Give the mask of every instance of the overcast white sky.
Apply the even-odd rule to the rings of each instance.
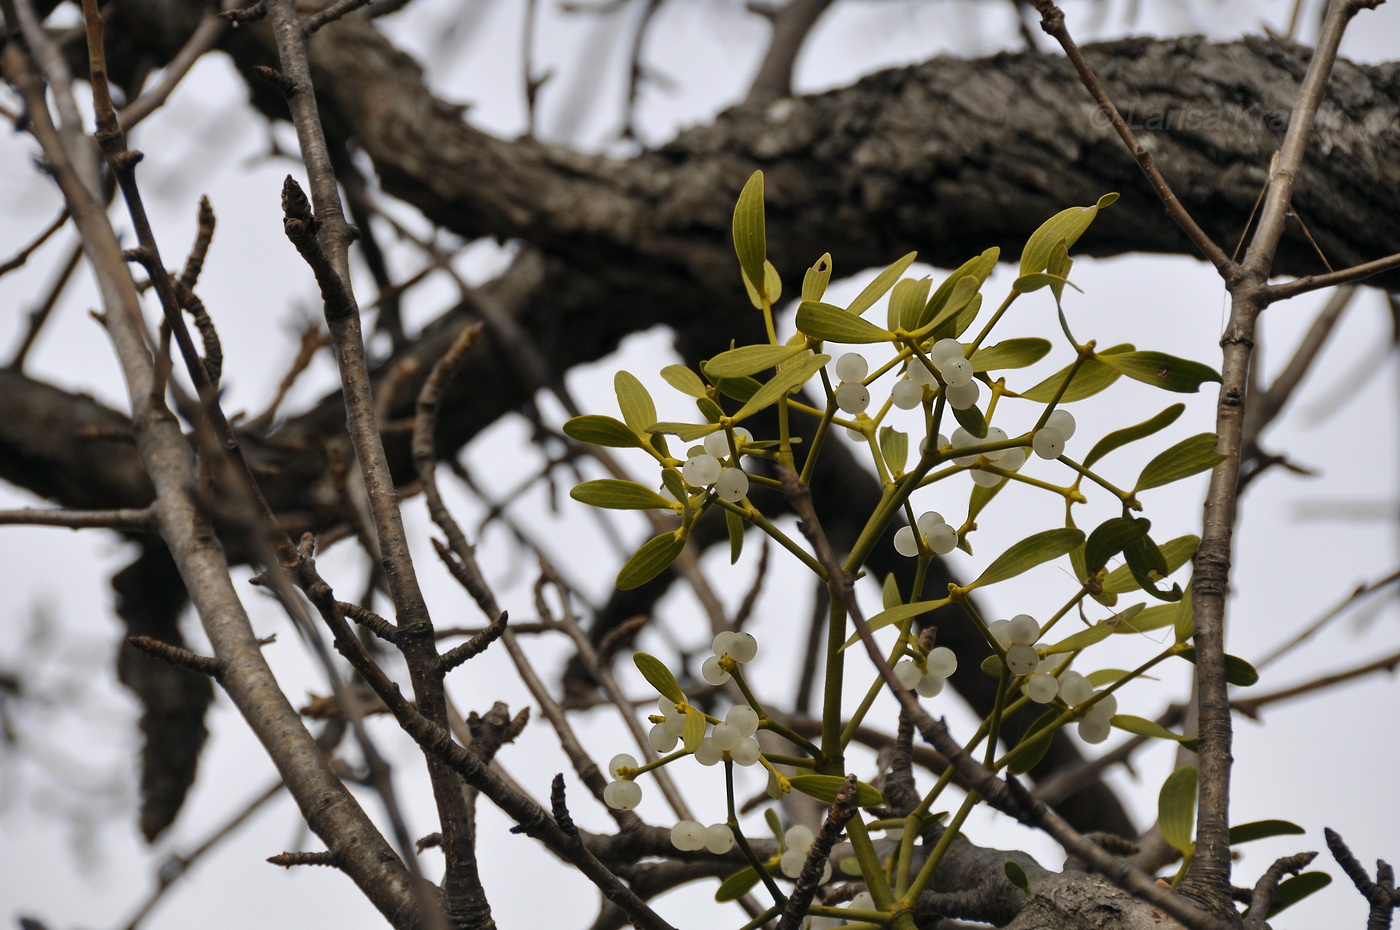
[[[179,823],[150,850],[134,830],[135,706],[115,682],[110,662],[117,631],[107,579],[132,556],[112,535],[8,527],[0,538],[0,580],[7,594],[0,669],[22,672],[32,699],[14,710],[17,743],[0,751],[0,921],[29,913],[55,927],[119,928],[145,895],[162,860],[192,847],[273,779],[269,762],[225,701],[216,703],[200,780]],[[1362,583],[1393,571],[1397,562],[1397,369],[1381,299],[1366,293],[1354,303],[1329,354],[1268,442],[1319,473],[1313,480],[1277,473],[1248,493],[1238,539],[1230,650],[1249,659],[1262,655]],[[280,249],[277,189],[292,163],[266,157],[268,138],[225,60],[211,55],[134,142],[148,154],[141,175],[163,246],[178,255],[192,234],[197,195],[208,192],[220,220],[202,289],[225,342],[229,410],[261,408],[290,358],[292,319],[315,314],[312,284],[290,249]],[[1398,760],[1386,732],[1397,692],[1385,675],[1320,698],[1283,705],[1237,728],[1234,821],[1291,818],[1310,835],[1246,847],[1235,881],[1250,884],[1275,856],[1321,846],[1323,825],[1343,832],[1363,862],[1400,855],[1388,777]],[[313,848],[284,797],[202,863],[142,926],[379,926],[378,917],[348,881],[327,869],[283,873],[262,860],[285,849]],[[1078,335],[1217,362],[1224,293],[1208,266],[1183,258],[1078,261],[1068,305]],[[949,50],[976,55],[1019,44],[1010,27],[1010,3],[841,2],[820,24],[798,66],[799,90],[839,86],[864,73]],[[647,85],[638,112],[644,139],[657,143],[742,96],[767,34],[739,0],[671,0],[657,18],[645,59],[665,82]],[[387,23],[397,42],[427,60],[434,85],[482,127],[509,136],[524,128],[519,61],[523,4],[419,0]],[[543,0],[538,28],[536,69],[556,72],[541,94],[540,132],[561,142],[616,148],[628,30],[636,10],[608,17],[567,17]],[[591,917],[594,893],[482,806],[483,873],[503,926],[580,926]],[[1204,32],[1218,39],[1285,23],[1292,3],[1143,3],[1142,18],[1129,25],[1121,3],[1064,4],[1079,35]],[[124,396],[106,340],[85,313],[96,302],[86,280],[70,291],[30,359],[30,371],[122,406]],[[589,600],[602,600],[618,562],[591,516],[565,499],[556,514],[541,488],[517,495],[512,508]],[[1315,645],[1271,668],[1259,688],[1268,691],[1400,649],[1394,597],[1366,618],[1345,617]],[[32,169],[29,140],[13,134],[0,142],[0,189],[11,221],[0,228],[0,256],[7,256],[55,212],[56,198]],[[612,414],[611,373],[622,366],[640,376],[678,417],[688,414],[656,374],[672,360],[665,332],[633,337],[617,356],[575,372],[569,383],[589,409]],[[475,476],[503,498],[540,463],[520,420],[498,424],[467,455]],[[282,634],[268,654],[293,701],[328,690],[278,611],[249,588],[247,600],[260,633]],[[68,240],[62,236],[0,285],[0,345],[7,354]],[[757,615],[762,687],[779,694],[795,674],[776,657],[807,616],[772,586]],[[534,564],[495,526],[482,537],[485,568],[514,617],[530,615]],[[430,600],[440,623],[478,623],[475,608],[434,565],[421,501],[406,506]],[[554,772],[568,770],[552,734],[538,721],[500,758],[517,779],[543,795]],[[1177,399],[1132,384],[1107,402],[1076,409],[1083,439],[1141,420]],[[1002,512],[1043,523],[984,519],[974,565],[1063,514],[1032,496],[1004,494]],[[504,665],[479,661],[451,681],[462,710],[530,702]],[[1173,755],[1166,745],[1143,753],[1113,781],[1145,827]],[[1144,495],[1158,540],[1194,531],[1203,483],[1188,482]],[[1359,17],[1343,49],[1355,60],[1386,61],[1400,45],[1400,8],[1393,4]],[[1362,927],[1365,906],[1352,890],[1336,885],[1276,925]],[[1045,568],[987,597],[999,617],[1055,600],[1070,582],[1059,568]],[[1279,370],[1319,299],[1273,308],[1265,324],[1264,372]],[[380,721],[373,732],[397,763],[414,832],[431,830],[431,803],[410,778],[417,752]],[[1187,693],[1185,662],[1121,696],[1120,710],[1148,717]],[[1028,830],[978,815],[966,829],[977,842],[1025,848],[1058,866],[1056,847]],[[600,712],[580,723],[599,761],[628,748],[615,716]],[[363,561],[343,546],[322,558],[321,569],[345,591],[359,590]],[[697,607],[680,593],[664,605],[689,647],[709,638]],[[714,889],[700,884],[661,903],[662,914],[686,929]],[[728,604],[739,601],[752,574],[718,556],[705,562]],[[1018,303],[1013,335],[1054,334],[1048,299]],[[721,820],[723,805],[711,772],[684,771],[703,818]],[[1173,440],[1210,428],[1213,395],[1188,396],[1189,411],[1167,435]],[[1160,646],[1117,636],[1097,667],[1131,667]],[[440,281],[409,302],[411,324],[422,324],[451,298]],[[497,248],[472,247],[463,267],[481,277],[502,260]],[[332,373],[324,364],[297,390],[292,406],[327,391]],[[1125,449],[1104,466],[1134,476],[1151,450]],[[483,507],[447,482],[454,504],[472,528]],[[584,826],[605,829],[607,817],[579,800],[574,813]],[[966,733],[971,720],[947,698],[937,708]],[[669,818],[652,788],[641,813],[662,824]],[[536,661],[552,673],[562,652],[546,639]],[[393,255],[400,276],[416,270],[416,257],[402,248]],[[1003,267],[983,291],[1000,297],[1012,277]],[[641,522],[621,523],[629,543],[644,538]],[[0,507],[34,503],[6,487]],[[242,254],[258,254],[259,275],[247,275]],[[1060,349],[1030,379],[1065,363]],[[658,636],[642,648],[669,648]]]

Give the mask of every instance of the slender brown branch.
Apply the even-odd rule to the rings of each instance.
[[[1386,257],[1325,274],[1311,275],[1268,287],[1265,291],[1264,298],[1266,302],[1285,300],[1312,291],[1338,285],[1352,284],[1388,270],[1400,267],[1400,252]]]
[[[200,655],[184,647],[175,645],[147,636],[131,636],[126,640],[130,645],[151,656],[176,666],[216,679],[221,678],[224,672],[224,664],[219,658]]]
[[[1276,418],[1312,367],[1356,293],[1356,286],[1344,284],[1332,294],[1313,322],[1284,369],[1264,391],[1255,393],[1250,399],[1245,428],[1247,441],[1256,441],[1266,426]]]
[[[28,314],[28,324],[24,337],[8,365],[16,370],[22,370],[26,357],[33,346],[83,256],[83,247],[81,242],[73,246],[54,280],[50,285],[42,303]]]
[[[858,778],[851,773],[840,788],[823,824],[816,836],[794,888],[790,894],[778,923],[778,930],[798,930],[807,916],[807,910],[821,880],[833,847],[857,810],[855,801]]]
[[[0,525],[25,525],[63,527],[74,529],[87,528],[111,529],[128,532],[153,532],[156,528],[156,516],[151,508],[84,511],[34,508],[0,510]]]
[[[1261,670],[1270,665],[1308,640],[1334,619],[1365,597],[1383,590],[1400,580],[1400,568],[1375,581],[1358,585],[1350,594],[1308,626],[1255,663],[1256,668]]]
[[[1235,273],[1235,264],[1194,220],[1175,194],[1157,166],[1151,154],[1130,129],[1066,28],[1063,12],[1049,0],[1036,0],[1035,7],[1040,14],[1042,29],[1058,41],[1078,73],[1082,82],[1131,153],[1171,217],[1182,229],[1201,254],[1227,279]]]
[[[792,0],[771,16],[772,36],[757,73],[751,84],[745,101],[745,105],[765,103],[792,95],[792,75],[796,60],[809,34],[825,11],[831,4],[831,0]]]
[[[227,26],[228,21],[213,13],[206,13],[179,51],[162,69],[159,79],[139,97],[118,111],[118,121],[123,130],[128,132],[160,108],[198,60],[215,46]]]
[[[1377,878],[1373,882],[1340,835],[1328,828],[1324,828],[1325,837],[1330,852],[1357,889],[1371,906],[1366,930],[1390,930],[1393,910],[1400,905],[1400,896],[1397,892],[1393,867],[1384,860],[1377,860]]]
[[[1297,874],[1317,857],[1317,852],[1305,852],[1276,860],[1259,879],[1254,888],[1250,900],[1250,915],[1244,922],[1245,930],[1266,930],[1267,926],[1266,920],[1268,912],[1274,903],[1278,886],[1284,874]]]
[[[21,248],[14,256],[0,264],[0,276],[21,267],[27,262],[28,258],[66,224],[69,218],[68,212],[65,208],[60,211],[58,216],[27,245]]]
[[[302,27],[306,35],[310,36],[325,26],[369,4],[372,0],[337,0],[333,4],[306,17],[302,21]]]
[[[1230,705],[1232,709],[1244,714],[1252,719],[1258,719],[1260,710],[1265,706],[1328,688],[1379,672],[1393,673],[1400,664],[1400,651],[1379,659],[1344,671],[1322,676],[1305,683],[1277,691],[1244,699],[1233,700]]]

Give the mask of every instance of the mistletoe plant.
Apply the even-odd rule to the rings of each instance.
[[[657,755],[643,765],[626,753],[613,758],[605,801],[616,809],[636,807],[648,772],[692,758],[704,766],[723,766],[728,819],[710,826],[684,819],[671,832],[678,850],[726,854],[736,842],[749,866],[722,883],[716,897],[733,900],[762,882],[773,901],[756,925],[784,911],[882,926],[913,927],[912,910],[981,794],[972,789],[951,816],[936,809],[956,770],[951,765],[927,793],[902,803],[844,773],[846,749],[884,687],[933,698],[960,658],[914,628],[920,616],[957,604],[988,646],[982,670],[999,682],[994,708],[960,747],[994,773],[1024,773],[1040,759],[1055,731],[1073,724],[1085,742],[1102,743],[1112,729],[1195,744],[1151,721],[1119,712],[1119,691],[1173,656],[1193,660],[1191,599],[1169,577],[1191,559],[1199,539],[1188,535],[1157,544],[1138,495],[1209,469],[1220,461],[1214,434],[1193,435],[1162,450],[1128,483],[1095,469],[1112,452],[1168,428],[1185,409],[1177,402],[1143,422],[1103,435],[1079,457],[1069,453],[1077,425],[1067,406],[1109,388],[1122,376],[1182,394],[1221,377],[1206,365],[1125,344],[1104,349],[1075,337],[1061,305],[1072,264],[1069,250],[1116,194],[1051,216],[1027,241],[1010,292],[987,314],[982,290],[1000,255],[995,247],[975,256],[934,288],[929,278],[903,277],[917,256],[912,252],[883,270],[845,307],[824,301],[833,263],[825,254],[803,275],[794,335],[781,339],[774,313],[784,287],[766,252],[762,172],[752,174],[733,214],[733,235],[744,287],[765,322],[768,343],[730,348],[693,370],[676,364],[660,372],[671,387],[695,400],[698,422],[659,422],[653,400],[636,376],[620,370],[614,380],[622,419],[590,414],[569,420],[564,432],[579,441],[643,451],[659,471],[655,487],[618,479],[589,480],[572,489],[574,499],[601,508],[654,510],[672,514],[676,525],[642,545],[618,572],[617,587],[636,588],[669,567],[708,510],[722,509],[736,562],[748,526],[767,534],[831,589],[820,738],[815,743],[791,729],[756,696],[745,675],[760,646],[749,632],[719,632],[701,674],[712,687],[729,686],[734,705],[721,720],[691,701],[661,659],[637,652],[635,664],[660,697],[648,742]],[[884,492],[851,550],[838,560],[812,512],[807,485],[835,426],[866,446]],[[958,547],[971,554],[978,523],[1010,481],[1064,501],[1064,524],[1029,535],[990,561],[969,584],[925,591],[929,561]],[[733,766],[763,766],[773,798],[795,790],[836,805],[820,836],[801,824],[784,831],[770,810],[775,853],[761,858],[740,827],[734,801]],[[1044,617],[983,618],[968,595],[1050,561],[1067,557],[1079,589]],[[1073,362],[1036,385],[1013,386],[1005,375],[1045,358],[1053,346],[1043,338],[1016,337],[990,342],[1016,300],[1039,291],[1051,294]],[[918,562],[911,591],[900,591],[892,574],[884,582],[882,611],[862,619],[849,588],[875,543],[893,527],[896,551]],[[1086,653],[1113,634],[1173,628],[1171,644],[1130,671],[1083,672]],[[1161,793],[1163,830],[1188,860],[1196,778],[1191,767],[1175,772]],[[787,535],[749,499],[755,486],[782,491],[801,514],[805,541]],[[832,851],[843,826],[850,845],[838,847],[836,869],[865,883],[844,908],[811,903],[815,887],[830,880]],[[846,650],[863,640],[877,669],[853,713],[845,715]],[[1090,493],[1115,498],[1122,512],[1085,532],[1074,519]],[[1002,750],[1002,722],[1033,703],[1046,709],[1015,744]],[[1067,634],[1060,623],[1096,604],[1109,615]],[[776,435],[750,432],[756,414],[776,407]],[[810,417],[817,423],[809,445],[795,441],[793,417]],[[894,410],[917,411],[918,428],[905,433],[891,422]],[[1232,680],[1244,685],[1256,677],[1247,664],[1231,658]],[[1159,603],[1118,607],[1118,598],[1140,591]],[[883,326],[864,318],[888,294]],[[1297,828],[1276,822],[1247,831],[1252,836]],[[782,752],[762,748],[754,734],[769,731]],[[1006,876],[1025,887],[1025,871],[1011,861]],[[943,516],[965,498],[961,521]],[[880,646],[870,634],[889,630],[895,634]],[[797,881],[794,891],[783,891],[780,876]],[[889,830],[878,848],[870,830]],[[943,511],[919,511],[935,498]]]

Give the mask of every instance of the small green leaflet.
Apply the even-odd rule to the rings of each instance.
[[[1169,603],[1146,608],[1142,604],[1134,605],[1142,609],[1126,620],[1121,620],[1114,632],[1118,634],[1139,634],[1174,625],[1180,608],[1179,604]],[[1127,614],[1125,610],[1120,616]]]
[[[1185,855],[1190,854],[1193,846],[1193,832],[1198,780],[1198,772],[1195,766],[1184,766],[1171,774],[1164,783],[1159,794],[1159,827],[1164,840],[1173,848]]]
[[[772,379],[763,385],[732,417],[732,421],[737,422],[777,402],[781,397],[805,384],[809,378],[830,361],[830,356],[823,354],[815,354],[788,364],[776,372]]]
[[[1065,554],[1085,540],[1083,532],[1077,529],[1059,528],[1037,533],[1015,544],[990,564],[975,581],[968,585],[968,589],[985,586],[1009,579],[1045,562]]]
[[[1256,684],[1260,676],[1258,672],[1248,661],[1228,654],[1224,656],[1226,677],[1229,684],[1245,687]],[[1194,664],[1197,657],[1197,651],[1195,647],[1184,647],[1178,654]]]
[[[723,410],[718,404],[708,397],[701,397],[696,399],[696,407],[709,423],[718,423],[720,419],[724,416]]]
[[[782,287],[780,276],[771,261],[764,261],[764,276],[766,293],[761,295],[748,280],[747,276],[744,276],[744,282],[747,293],[752,305],[757,309],[762,310],[765,298],[770,306],[777,303],[780,298]]]
[[[904,473],[908,455],[908,435],[886,425],[879,430],[879,445],[886,464],[892,474],[898,475]]]
[[[706,386],[696,373],[684,365],[675,364],[663,368],[660,373],[664,380],[677,390],[694,398],[704,398],[708,397]]]
[[[1193,596],[1191,593],[1194,574],[1186,585],[1186,592],[1177,605],[1178,611],[1174,626],[1175,639],[1177,643],[1183,643],[1189,640],[1194,634]],[[1227,677],[1228,675],[1228,660],[1227,662]]]
[[[582,483],[573,488],[570,493],[571,498],[582,503],[601,508],[646,510],[653,509],[672,509],[674,504],[654,491],[634,482],[615,479],[599,479]]]
[[[1032,896],[1028,879],[1022,866],[1013,860],[1007,860],[1004,864],[1004,872],[1009,881],[1018,888],[1023,891],[1028,898]]]
[[[1199,537],[1192,535],[1186,535],[1169,541],[1159,547],[1166,560],[1169,575],[1190,560],[1199,544]],[[1137,584],[1133,577],[1130,569],[1126,565],[1115,569],[1109,573],[1103,584],[1103,593],[1108,594],[1123,594],[1137,589]]]
[[[1181,393],[1196,393],[1204,382],[1221,382],[1221,376],[1209,366],[1158,352],[1143,351],[1118,354],[1100,358],[1102,362],[1122,374],[1134,379],[1169,391]]]
[[[704,714],[690,705],[686,705],[682,739],[683,747],[692,753],[698,748],[705,737],[707,722]]]
[[[902,600],[898,586],[898,581],[894,572],[887,574],[882,586],[882,609],[886,610],[902,605]]]
[[[1073,283],[1061,277],[1051,274],[1042,272],[1020,276],[1012,284],[1012,290],[1019,294],[1031,293],[1046,287],[1050,287],[1058,293],[1066,284],[1079,290]]]
[[[746,867],[724,879],[715,894],[715,901],[720,903],[738,900],[750,891],[760,880],[758,872],[751,867]]]
[[[1329,885],[1332,880],[1328,874],[1314,871],[1301,873],[1282,882],[1276,890],[1274,903],[1266,915],[1266,919],[1271,918],[1281,911]],[[1248,909],[1242,916],[1248,917]]]
[[[644,435],[656,423],[657,415],[653,401],[646,389],[638,379],[627,371],[617,371],[614,380],[615,390],[620,409],[627,426],[640,435]]]
[[[1176,420],[1185,409],[1185,404],[1178,403],[1169,407],[1145,422],[1109,433],[1095,444],[1083,463],[1086,468],[1092,467],[1094,463],[1118,448],[1156,433]]]
[[[870,284],[866,286],[848,306],[845,312],[854,316],[858,316],[875,304],[884,294],[892,288],[917,257],[917,252],[910,252],[882,271]]]
[[[1046,651],[1048,655],[1067,653],[1083,649],[1095,644],[1107,638],[1114,633],[1118,624],[1115,619],[1109,619],[1095,624],[1071,635],[1049,647]]]
[[[1120,377],[1120,373],[1099,361],[1099,357],[1134,351],[1134,345],[1123,344],[1095,353],[1096,357],[1085,360],[1074,374],[1073,380],[1060,398],[1061,404],[1082,400],[1100,392],[1110,386]],[[1055,397],[1065,379],[1069,375],[1071,366],[1067,366],[1022,394],[1022,398],[1039,403],[1047,403]]]
[[[648,683],[663,697],[677,704],[682,703],[684,696],[679,685],[674,676],[661,660],[645,652],[636,652],[634,656],[634,663]]]
[[[1012,338],[985,348],[977,349],[969,359],[975,372],[1021,368],[1031,365],[1043,358],[1051,350],[1051,344],[1048,340],[1040,338]]]
[[[1085,571],[1087,575],[1093,575],[1106,566],[1109,559],[1123,551],[1126,546],[1143,538],[1150,528],[1150,521],[1144,518],[1131,519],[1116,517],[1103,522],[1090,533],[1085,548]]]
[[[965,277],[971,277],[974,282],[970,289],[975,292],[986,279],[999,260],[999,248],[993,247],[966,262],[945,279],[934,293],[917,322],[917,328],[921,329],[939,318],[956,285]]]
[[[988,425],[979,407],[975,405],[962,409],[952,409],[957,423],[975,438],[985,439],[987,435]]]
[[[731,564],[736,564],[742,552],[745,528],[743,518],[733,511],[725,510],[726,526],[730,547]]]
[[[1303,835],[1306,831],[1302,827],[1288,821],[1273,819],[1236,825],[1231,827],[1229,831],[1229,844],[1233,845],[1281,835]]]
[[[1008,764],[1008,768],[1014,774],[1024,774],[1038,764],[1048,749],[1055,730],[1048,729],[1060,715],[1059,708],[1053,708],[1041,714],[1026,730],[1026,736],[1031,736],[1043,730],[1043,734],[1029,741],[1024,736],[1020,744],[1028,746]]]
[[[1147,737],[1172,740],[1180,743],[1191,751],[1196,751],[1198,739],[1174,733],[1153,721],[1137,716],[1120,714],[1112,717],[1110,721],[1111,725],[1128,732]]]
[[[1173,585],[1170,590],[1164,591],[1156,587],[1156,581],[1163,579],[1171,572],[1163,554],[1149,535],[1144,535],[1124,546],[1123,553],[1125,560],[1135,580],[1140,588],[1158,599],[1174,603],[1181,599],[1183,593],[1180,585]]]
[[[895,284],[888,303],[887,325],[892,330],[903,328],[907,331],[912,330],[927,301],[931,283],[927,276],[921,279],[902,279]]]
[[[642,439],[627,426],[614,418],[601,415],[585,415],[570,419],[563,426],[564,433],[576,441],[617,448],[639,447],[643,445]]]
[[[1030,237],[1021,256],[1019,275],[1025,275],[1043,271],[1048,267],[1055,247],[1062,241],[1066,248],[1071,247],[1095,219],[1098,211],[1112,204],[1118,197],[1118,193],[1109,193],[1100,198],[1094,206],[1071,207],[1056,214],[1043,223]]]
[[[803,301],[799,306],[796,321],[797,328],[803,333],[813,338],[847,344],[877,343],[889,340],[892,334],[854,314],[833,305],[816,301]]]
[[[832,261],[830,253],[824,253],[821,257],[804,275],[801,294],[801,300],[820,301],[824,295],[832,273]]]
[[[938,313],[920,327],[920,330],[927,329],[934,331],[941,330],[944,326],[964,312],[978,295],[982,280],[973,275],[965,275],[956,281],[945,298]]]
[[[670,565],[684,548],[685,540],[675,533],[667,532],[659,535],[647,542],[630,557],[620,570],[616,580],[616,587],[621,590],[633,589],[653,579]]]
[[[945,597],[937,600],[921,601],[896,606],[883,610],[867,620],[867,626],[873,632],[948,605],[949,599]],[[843,651],[860,641],[859,633],[852,635],[842,646]]]
[[[1135,494],[1141,491],[1161,486],[1208,470],[1225,460],[1226,456],[1215,451],[1217,436],[1212,433],[1202,433],[1178,443],[1153,458],[1144,468],[1133,490]]]
[[[664,468],[662,474],[662,483],[671,493],[677,501],[685,501],[687,497],[682,476],[676,468]]]
[[[707,376],[714,380],[753,375],[771,368],[806,351],[805,345],[793,346],[753,345],[729,350],[704,363],[703,367]]]
[[[834,803],[838,793],[845,783],[845,778],[834,775],[798,775],[789,779],[793,789],[829,804]],[[856,805],[865,808],[884,805],[884,798],[880,791],[872,786],[858,781],[856,788]]]
[[[650,432],[672,434],[676,435],[684,442],[690,442],[708,435],[721,429],[717,423],[696,424],[662,421],[652,425]]]
[[[761,383],[750,377],[720,379],[716,386],[724,395],[742,403],[747,401],[761,388]]]
[[[737,201],[733,215],[732,233],[736,252],[743,274],[755,288],[762,287],[765,279],[766,235],[764,208],[764,179],[762,171],[755,171],[747,181]]]

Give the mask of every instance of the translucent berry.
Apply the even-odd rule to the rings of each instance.
[[[1090,710],[1090,714],[1097,714],[1109,719],[1116,714],[1118,709],[1118,703],[1115,695],[1111,694],[1106,694],[1099,698]]]
[[[919,554],[917,535],[913,527],[905,526],[897,530],[894,539],[894,546],[898,554],[909,557],[913,557]]]
[[[971,380],[964,384],[948,386],[945,391],[948,403],[956,410],[965,410],[974,406],[977,402],[980,392],[978,384],[975,380]]]
[[[849,414],[855,414],[863,412],[870,404],[870,391],[858,381],[841,383],[834,394],[838,408]]]
[[[863,443],[869,440],[861,430],[851,428],[847,428],[846,432],[849,438],[853,441],[859,443]]]
[[[658,707],[664,717],[663,726],[675,736],[680,737],[683,733],[685,722],[685,714],[683,709],[678,708],[676,704],[668,699],[662,698],[658,703]]]
[[[619,810],[632,810],[641,802],[642,791],[639,785],[629,780],[619,780],[609,783],[604,789],[604,801],[611,808]]]
[[[1038,672],[1029,676],[1024,687],[1025,693],[1033,702],[1041,704],[1048,703],[1054,699],[1058,691],[1059,683],[1052,675]]]
[[[1081,738],[1086,742],[1093,744],[1104,742],[1110,734],[1111,726],[1107,719],[1096,715],[1089,715],[1078,722],[1078,732]]]
[[[926,666],[929,674],[942,678],[947,678],[954,674],[957,668],[957,658],[955,653],[947,647],[938,646],[929,651],[926,661]]]
[[[715,656],[721,656],[732,651],[733,645],[737,632],[725,630],[718,633],[712,638],[712,651]]]
[[[682,474],[685,482],[693,487],[706,487],[714,483],[719,476],[721,471],[720,461],[714,456],[707,453],[702,453],[688,459],[682,467]]]
[[[1038,638],[1040,633],[1040,626],[1034,618],[1026,614],[1020,614],[1011,618],[1010,627],[1011,634],[1010,641],[1015,644],[1034,645]]]
[[[720,499],[731,502],[738,502],[746,496],[749,488],[749,480],[745,472],[738,468],[723,468],[715,484],[716,493]]]
[[[748,737],[741,740],[729,753],[732,760],[735,764],[746,767],[756,764],[759,760],[761,753],[761,748],[757,740],[752,737]]]
[[[839,380],[845,382],[858,382],[864,379],[868,371],[868,366],[865,357],[858,353],[845,353],[836,360],[835,371]]]
[[[652,749],[659,753],[667,753],[673,750],[678,742],[678,736],[672,733],[662,724],[658,724],[652,727],[648,735],[648,742]]]
[[[1012,675],[1023,676],[1032,674],[1039,665],[1039,656],[1034,646],[1025,644],[1013,644],[1007,650],[1005,660],[1006,667]]]
[[[1076,672],[1066,672],[1059,678],[1059,696],[1068,706],[1076,706],[1085,702],[1092,698],[1094,691],[1093,687],[1084,676]]]
[[[712,738],[706,736],[694,752],[694,758],[704,766],[712,766],[722,761],[723,753]]]
[[[707,683],[717,686],[725,684],[731,677],[730,673],[722,667],[718,656],[711,656],[705,660],[702,666],[702,676]]]
[[[712,733],[712,738],[717,748],[724,752],[731,752],[745,736],[735,727],[727,723],[721,723],[714,726]]]
[[[998,620],[990,624],[988,628],[996,641],[1004,649],[1012,645],[1010,638],[1010,620]]]
[[[713,824],[707,828],[705,846],[708,851],[716,855],[722,855],[728,852],[733,846],[735,842],[731,828],[726,824]]]
[[[952,552],[957,546],[958,539],[957,532],[949,524],[942,524],[928,533],[925,538],[927,544],[934,553],[942,555]]]
[[[755,657],[758,650],[758,644],[752,634],[743,631],[731,633],[732,638],[728,643],[725,651],[737,662],[741,664],[751,662]]]
[[[1007,433],[1003,430],[997,427],[988,427],[987,435],[984,441],[990,443],[1004,441],[1008,439]],[[1009,448],[984,453],[984,457],[990,462],[999,463],[1011,449]]]
[[[910,361],[908,372],[908,379],[914,384],[921,387],[926,386],[933,386],[937,384],[937,379],[933,373],[922,360],[915,358]]]
[[[786,829],[784,836],[784,849],[795,851],[805,856],[810,850],[815,838],[812,830],[804,825],[798,824]]]
[[[982,443],[979,439],[963,428],[960,427],[954,430],[951,439],[951,445],[955,450],[970,447]],[[952,458],[955,464],[963,467],[972,465],[977,459],[977,455],[963,455]]]
[[[919,532],[926,537],[935,527],[946,524],[946,522],[940,513],[931,511],[927,511],[920,515],[916,522]]]
[[[930,674],[924,674],[920,678],[915,687],[915,689],[919,695],[926,698],[930,698],[938,696],[944,688],[944,678]]]
[[[1017,446],[1004,450],[1001,458],[997,462],[998,466],[1008,471],[1016,471],[1023,465],[1027,457],[1027,453],[1025,447]]]
[[[688,820],[681,820],[671,829],[670,836],[672,844],[681,851],[695,851],[705,848],[706,840],[706,827],[696,821]]]
[[[908,410],[916,407],[923,401],[924,391],[922,386],[909,379],[901,379],[894,386],[891,392],[892,402],[898,408]]]
[[[626,753],[622,753],[614,756],[610,761],[608,765],[608,772],[616,778],[620,778],[621,774],[620,770],[624,768],[633,769],[637,768],[639,764],[635,757]]]
[[[781,855],[780,864],[780,869],[785,876],[791,879],[797,879],[800,875],[805,864],[807,855],[804,851],[800,853],[795,850],[790,849]]]
[[[730,456],[730,450],[726,433],[722,430],[705,436],[704,445],[705,452],[719,459],[724,459]]]
[[[971,362],[959,356],[945,360],[939,366],[939,371],[946,385],[954,388],[971,383],[973,376],[973,368]]]
[[[1002,476],[988,471],[977,469],[970,472],[970,476],[974,484],[984,487],[993,487],[1006,479]]]
[[[966,355],[964,347],[956,338],[943,338],[934,343],[929,352],[929,358],[937,365],[948,359],[957,358],[962,358]]]
[[[1073,436],[1076,428],[1075,419],[1071,413],[1062,409],[1055,409],[1048,417],[1045,426],[1059,431],[1066,442]]]
[[[743,736],[752,736],[757,732],[760,721],[758,713],[752,708],[746,704],[739,704],[731,708],[726,715],[725,722],[736,728]]]
[[[848,906],[851,910],[871,912],[876,910],[873,898],[870,893],[865,890],[856,894],[851,900]]]
[[[1038,456],[1044,459],[1056,459],[1064,452],[1065,439],[1062,433],[1050,427],[1044,427],[1035,433],[1032,443],[1033,449]]]
[[[905,689],[914,690],[923,674],[923,672],[915,662],[909,659],[904,659],[895,665],[893,670],[896,678]]]

